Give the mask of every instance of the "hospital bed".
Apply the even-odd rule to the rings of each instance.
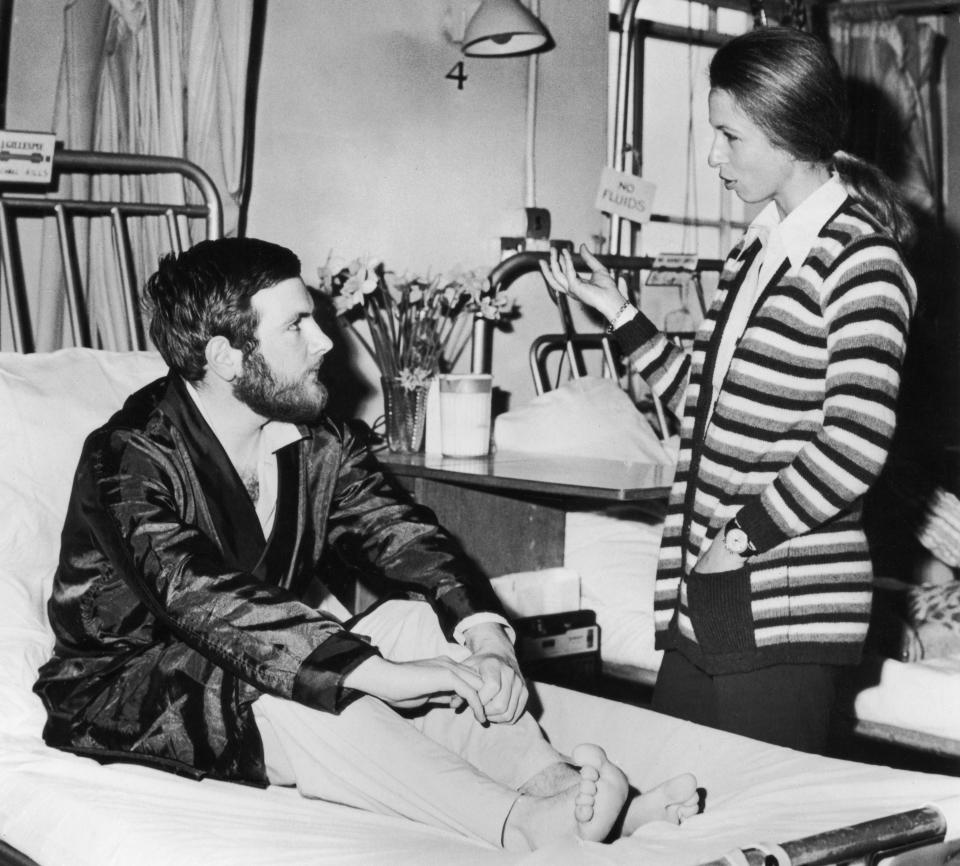
[[[672,463],[675,453],[661,409],[649,413],[624,411],[616,388],[629,390],[632,383],[606,334],[577,332],[565,297],[556,297],[559,329],[534,341],[530,351],[530,365],[537,396],[531,403],[496,418],[495,443],[506,450],[545,449],[573,457],[604,456],[637,461],[655,460],[657,438],[664,442],[660,460]],[[654,649],[653,586],[660,540],[662,509],[617,507],[612,510],[568,513],[564,565],[580,573],[584,607],[595,609],[601,630],[602,667],[609,676],[648,691],[655,681],[662,654]],[[843,705],[849,733],[895,749],[918,750],[943,759],[943,765],[960,774],[960,654],[908,662],[871,655],[847,682]],[[661,290],[648,284],[647,276],[657,261],[654,257],[600,256],[602,262],[625,281],[642,307],[645,293]],[[547,254],[527,251],[502,260],[490,273],[491,282],[518,295],[517,280],[538,272],[538,262]],[[596,435],[586,440],[558,414],[560,407],[566,416],[585,413],[595,420]],[[492,346],[488,338],[473,362],[487,371],[492,367]],[[723,264],[715,260],[698,260],[697,273],[714,274]],[[609,409],[597,401],[606,386]],[[542,291],[544,283],[539,278],[531,290]],[[681,341],[689,334],[673,334]],[[553,351],[553,367],[547,364]]]
[[[801,754],[657,715],[646,710],[544,684],[533,686],[535,710],[553,742],[565,752],[584,739],[602,743],[641,789],[685,770],[694,772],[705,791],[706,810],[679,826],[657,821],[609,845],[562,840],[529,855],[514,854],[446,832],[321,801],[303,799],[289,788],[260,789],[210,780],[197,782],[135,765],[106,765],[45,747],[40,735],[46,714],[31,688],[38,668],[51,651],[52,637],[45,613],[73,469],[85,434],[115,410],[129,392],[165,372],[155,352],[68,347],[50,352],[0,352],[0,642],[0,865],[8,866],[162,866],[377,864],[388,866],[451,862],[492,866],[552,864],[789,864],[865,863],[885,852],[890,863],[948,863],[960,853],[960,780],[949,776],[904,771]],[[115,202],[117,220],[132,218]],[[110,164],[97,157],[97,170]],[[4,264],[12,253],[3,245]],[[29,299],[29,287],[16,300]]]

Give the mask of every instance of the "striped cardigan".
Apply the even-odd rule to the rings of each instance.
[[[675,414],[682,415],[678,464],[666,514],[655,593],[656,647],[676,649],[708,673],[742,672],[778,663],[857,663],[866,634],[872,601],[870,556],[862,523],[862,500],[883,467],[894,430],[901,367],[917,291],[895,244],[860,205],[849,198],[825,224],[797,275],[788,277],[786,260],[762,291],[737,347],[707,424],[716,351],[734,296],[761,247],[737,245],[728,256],[710,309],[696,337],[691,355],[680,351],[641,314],[615,332],[630,363]],[[759,551],[738,571],[705,575],[692,572],[698,558],[734,514]]]

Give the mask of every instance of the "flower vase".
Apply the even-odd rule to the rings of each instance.
[[[427,394],[429,389],[429,382],[419,383],[411,383],[399,377],[382,377],[386,434],[389,451],[397,453],[414,453],[420,451],[425,426]]]

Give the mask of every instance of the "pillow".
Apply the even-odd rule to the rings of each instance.
[[[499,415],[495,420],[494,441],[499,450],[532,451],[583,457],[597,457],[626,461],[665,464],[674,462],[675,458],[628,396],[614,380],[596,377],[584,377],[571,380],[560,387],[536,397],[525,406]]]
[[[21,597],[41,623],[45,621],[45,605],[58,559],[61,530],[77,461],[85,437],[109,418],[133,391],[166,373],[166,367],[156,352],[120,353],[74,348],[50,353],[30,354],[0,353],[0,512],[0,556],[5,580],[19,583]],[[0,608],[0,628],[8,621]]]
[[[39,667],[49,658],[53,645],[53,636],[37,613],[35,600],[30,597],[23,583],[0,567],[0,708],[0,738],[14,736],[38,741],[46,719],[46,713],[39,698],[32,691]]]

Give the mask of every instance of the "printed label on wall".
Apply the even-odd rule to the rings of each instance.
[[[54,134],[0,130],[0,183],[49,183],[52,176],[52,164],[56,141]]]
[[[595,203],[596,209],[637,222],[645,222],[649,220],[656,188],[655,184],[634,175],[618,171],[609,167],[603,167],[601,174],[600,183]]]

